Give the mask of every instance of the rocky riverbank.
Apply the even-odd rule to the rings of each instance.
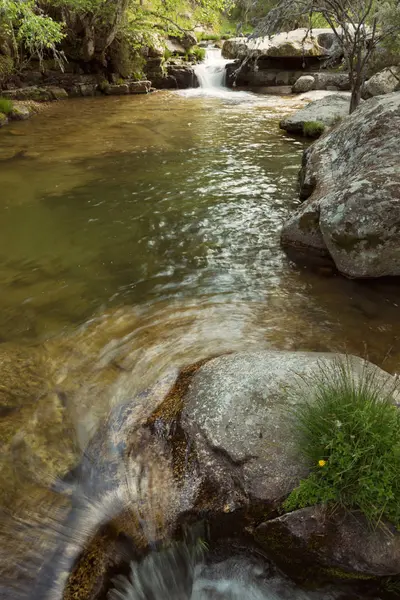
[[[11,434],[2,434],[2,469],[18,468],[19,480],[10,471],[2,491],[2,505],[24,522],[15,536],[13,518],[6,517],[2,531],[2,548],[8,548],[3,560],[2,586],[22,592],[34,584],[30,598],[44,598],[51,588],[51,598],[100,600],[109,588],[114,573],[125,573],[130,559],[142,556],[149,548],[180,537],[182,528],[206,520],[212,547],[227,538],[258,551],[301,584],[321,585],[330,582],[369,580],[370,589],[380,585],[382,578],[400,576],[400,537],[381,528],[371,531],[363,517],[327,511],[318,505],[282,515],[282,501],[309,472],[309,466],[297,452],[293,437],[293,412],[301,397],[291,392],[322,367],[336,364],[338,355],[300,352],[259,352],[232,354],[202,361],[170,375],[99,420],[87,445],[75,428],[80,421],[76,408],[82,412],[82,387],[85,368],[76,347],[73,352],[76,369],[65,381],[50,344],[47,354],[8,348],[1,360],[3,425],[8,422]],[[351,372],[356,379],[369,374],[379,381],[382,389],[394,386],[395,380],[381,369],[356,357],[346,358],[351,366]],[[109,376],[91,374],[90,395],[109,394],[117,371],[110,365]],[[76,389],[78,403],[71,402],[71,389]],[[24,440],[16,441],[23,420]],[[26,535],[31,535],[32,547],[26,544]],[[83,336],[90,346],[90,336]]]
[[[304,203],[285,224],[282,231],[282,243],[295,259],[318,257],[332,261],[340,273],[352,278],[365,278],[400,275],[400,259],[397,240],[400,234],[398,213],[400,181],[399,176],[399,156],[396,150],[397,136],[400,126],[400,92],[369,99],[330,132],[310,147],[304,154],[302,171],[300,196]]]

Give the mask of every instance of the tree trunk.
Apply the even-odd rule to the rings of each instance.
[[[362,91],[365,79],[365,67],[368,55],[364,58],[361,45],[360,43],[356,57],[353,56],[350,65],[351,96],[350,107],[350,115],[355,111],[360,104]]]
[[[357,79],[353,82],[351,93],[350,110],[350,114],[352,114],[356,109],[359,105],[361,101],[362,82]]]

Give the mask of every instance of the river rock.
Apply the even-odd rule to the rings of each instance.
[[[6,115],[2,113],[0,113],[0,127],[2,127],[8,123],[8,119]]]
[[[334,94],[322,98],[311,103],[280,122],[280,128],[292,133],[303,134],[307,123],[320,123],[324,128],[335,125],[339,121],[346,117],[349,113],[350,102],[347,95]]]
[[[311,75],[304,75],[299,78],[296,82],[292,88],[293,93],[304,93],[310,91],[314,89],[315,83],[315,77]]]
[[[313,398],[312,375],[317,374],[322,365],[333,366],[339,355],[318,353],[265,351],[227,355],[210,360],[194,373],[183,399],[184,406],[181,423],[190,446],[196,454],[197,473],[195,477],[184,482],[182,494],[185,498],[185,485],[195,499],[191,512],[204,515],[223,529],[223,519],[227,520],[231,531],[242,526],[243,511],[247,512],[246,522],[257,521],[257,511],[262,510],[266,522],[255,530],[255,537],[267,551],[280,549],[283,567],[290,570],[295,565],[301,569],[309,564],[329,566],[332,579],[340,575],[333,568],[339,567],[356,577],[360,574],[373,575],[400,573],[400,534],[395,534],[389,541],[383,531],[371,532],[363,520],[337,515],[332,524],[318,507],[294,512],[277,519],[274,513],[285,497],[308,472],[308,465],[298,453],[293,438],[293,409],[301,402],[302,394],[293,393],[297,386],[308,385],[309,397]],[[347,358],[356,379],[363,372],[370,373],[391,390],[394,378],[372,364],[354,356]],[[272,548],[272,541],[278,539],[277,548]]]
[[[274,35],[270,37],[247,38],[233,38],[225,41],[222,50],[222,54],[224,58],[231,59],[243,58],[247,56],[258,57],[286,58],[301,57],[325,57],[329,54],[329,50],[334,42],[335,35],[331,29],[315,29],[310,33],[307,29],[301,28],[289,32],[285,32]]]
[[[223,356],[209,361],[194,374],[184,398],[182,425],[188,438],[195,446],[203,482],[213,481],[218,492],[213,501],[213,512],[226,507],[232,511],[247,504],[262,502],[266,511],[276,508],[284,496],[292,490],[307,471],[307,466],[296,452],[293,440],[290,415],[297,401],[288,391],[299,381],[299,376],[308,375],[319,368],[321,362],[331,363],[338,358],[334,354],[268,351],[255,353],[242,353]],[[360,372],[365,362],[354,356],[350,361],[355,372]],[[371,364],[366,366],[383,378],[384,372]]]
[[[129,85],[129,93],[132,94],[142,94],[147,93],[150,91],[151,87],[151,82],[147,80],[142,80],[144,81],[135,81],[129,82],[128,87]]]
[[[40,102],[43,101],[50,101],[55,99],[53,93],[48,89],[44,87],[29,86],[29,87],[6,90],[2,91],[3,96],[12,100],[31,100]]]
[[[363,92],[363,96],[366,98],[386,94],[400,90],[400,67],[396,66],[392,66],[387,68],[372,76],[365,84]]]
[[[287,566],[288,562],[304,565],[315,571],[317,564],[321,571],[339,578],[351,578],[352,575],[358,577],[391,576],[400,574],[400,535],[382,527],[372,531],[365,518],[360,515],[345,514],[340,511],[335,514],[330,514],[321,505],[295,511],[264,523],[255,529],[255,538],[265,549],[273,552],[278,562]]]
[[[29,119],[32,114],[32,112],[29,108],[28,106],[20,105],[14,105],[12,110],[9,116],[13,120],[22,121],[20,120],[25,120]]]
[[[51,95],[53,100],[61,100],[66,99],[68,98],[68,94],[66,90],[62,88],[55,86],[50,86],[46,87],[46,89]]]
[[[121,84],[111,84],[107,85],[104,89],[104,93],[107,95],[125,95],[129,94],[129,85],[125,83]]]
[[[330,258],[340,272],[349,277],[358,278],[400,275],[400,257],[398,241],[400,234],[400,177],[398,145],[398,133],[400,126],[400,92],[368,100],[331,132],[309,148],[304,155],[303,162],[301,197],[307,200],[284,225],[281,237],[283,245],[290,250],[294,259],[300,256],[299,252],[310,258],[321,256]]]
[[[71,87],[69,91],[69,97],[78,97],[80,96],[85,97],[91,97],[95,96],[98,88],[97,84],[93,83],[78,83]]]
[[[313,73],[315,80],[315,90],[347,91],[351,90],[350,89],[350,83],[349,74],[346,72],[337,73],[339,72],[332,72],[324,70],[324,71]]]
[[[222,57],[226,59],[242,59],[246,57],[248,50],[247,39],[239,37],[237,38],[232,38],[224,41],[222,48]]]

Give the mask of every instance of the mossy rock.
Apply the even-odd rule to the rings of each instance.
[[[303,123],[303,133],[305,137],[317,138],[321,136],[324,132],[325,130],[325,126],[322,122],[316,121],[308,121]]]
[[[2,113],[0,113],[0,128],[8,124],[8,119],[6,115]]]

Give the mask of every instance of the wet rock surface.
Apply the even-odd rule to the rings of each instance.
[[[320,123],[324,127],[329,127],[335,125],[339,121],[347,116],[349,112],[350,102],[348,95],[338,95],[334,94],[323,98],[311,103],[280,122],[280,127],[290,133],[294,133],[303,134],[306,123]]]
[[[400,536],[396,530],[382,526],[372,531],[366,519],[362,515],[341,512],[329,513],[325,507],[317,506],[295,511],[259,525],[255,531],[255,538],[268,550],[273,549],[275,556],[280,562],[304,565],[313,568],[317,565],[328,573],[334,574],[336,569],[338,578],[342,572],[342,578],[356,574],[367,577],[396,575],[400,573]]]
[[[340,272],[349,277],[364,278],[400,275],[400,255],[398,250],[399,222],[398,208],[399,172],[397,145],[397,132],[400,125],[400,92],[368,100],[331,132],[308,149],[304,157],[301,197],[307,199],[298,210],[285,224],[282,231],[282,242],[287,248],[303,250],[310,256],[322,255],[331,258]]]

